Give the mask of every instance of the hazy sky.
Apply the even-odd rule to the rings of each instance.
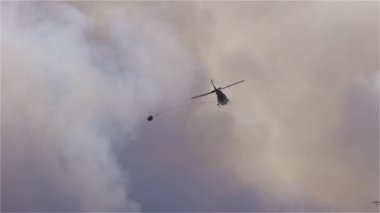
[[[1,211],[151,211],[378,211],[372,201],[379,200],[379,4],[375,1],[365,2],[322,1],[210,2],[53,2],[2,2],[1,7]],[[188,106],[167,112],[149,122],[145,118],[169,107],[192,102],[189,97],[211,91],[210,78],[220,87],[245,78],[246,83],[224,90],[232,103],[218,109],[215,94],[196,100],[207,103]]]

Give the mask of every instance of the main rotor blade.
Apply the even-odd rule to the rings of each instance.
[[[193,99],[197,98],[211,94],[215,92],[215,90],[211,91],[211,92],[200,95],[190,98]]]
[[[234,85],[244,82],[246,80],[243,80],[239,81],[235,83],[229,85],[221,88],[221,89],[225,89]]]

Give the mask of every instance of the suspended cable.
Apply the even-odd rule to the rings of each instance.
[[[216,103],[213,101],[209,101],[205,102],[202,102],[188,103],[175,106],[166,108],[161,111],[157,113],[153,116],[154,115],[149,115],[147,119],[148,121],[152,121],[154,117],[157,117],[165,113],[185,107],[192,105],[201,104],[212,103]]]

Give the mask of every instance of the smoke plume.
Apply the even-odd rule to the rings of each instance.
[[[1,2],[1,9],[1,144],[1,187],[2,211],[361,211],[376,211],[372,202],[379,199],[379,108],[378,104],[379,68],[379,2],[99,2]],[[188,98],[211,90],[210,79],[214,79],[217,87],[245,79],[244,83],[224,90],[231,103],[219,109],[212,104],[191,106],[171,111],[150,122],[146,121],[147,116],[168,108],[190,102]],[[215,101],[215,95],[202,97],[202,101]]]

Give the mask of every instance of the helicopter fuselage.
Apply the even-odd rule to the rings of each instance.
[[[223,105],[224,105],[228,104],[229,100],[225,94],[219,89],[215,89],[215,90],[217,97],[218,102],[218,106]]]

